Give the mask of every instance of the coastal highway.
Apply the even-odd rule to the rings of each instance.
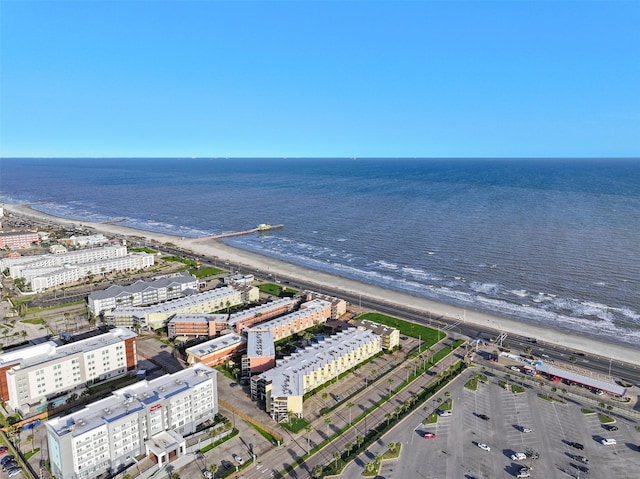
[[[307,289],[342,298],[351,303],[366,309],[405,319],[446,331],[452,331],[473,339],[480,339],[485,342],[490,342],[491,338],[499,337],[501,330],[464,322],[458,319],[441,316],[429,317],[428,311],[420,311],[404,306],[383,301],[332,287],[326,284],[319,285],[315,282],[305,281],[279,274],[278,281],[297,289]],[[560,345],[544,342],[539,340],[535,343],[529,343],[526,336],[509,333],[505,341],[513,352],[522,352],[528,346],[532,347],[531,355],[546,362],[551,362],[560,367],[586,375],[594,374],[613,378],[613,380],[622,379],[640,388],[640,366],[564,347]],[[189,257],[213,264],[215,259],[197,255],[179,248],[163,245],[162,249],[171,254]],[[245,265],[238,265],[239,270],[245,270],[266,281],[271,280]]]
[[[553,363],[559,367],[588,376],[592,373],[601,376],[611,377],[613,381],[623,379],[640,388],[640,366],[564,347],[560,345],[545,342],[538,340],[534,343],[530,343],[527,336],[517,335],[509,333],[504,343],[508,343],[512,352],[517,353],[523,352],[527,346],[532,348],[531,354],[535,357],[547,362]],[[347,291],[336,289],[323,285],[322,293],[342,298],[355,305],[359,305],[363,308],[408,320],[445,331],[451,331],[473,339],[480,339],[488,344],[492,338],[498,337],[501,331],[480,325],[463,322],[457,319],[440,316],[430,318],[428,312],[415,310],[404,306],[377,300]],[[298,289],[318,290],[318,285],[297,280],[279,275],[279,279],[289,286]]]

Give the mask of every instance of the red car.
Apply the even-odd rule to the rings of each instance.
[[[423,437],[428,439],[433,438],[437,437],[436,436],[434,433],[428,432],[426,433],[425,433]]]
[[[3,454],[7,452],[8,448],[5,446],[0,446],[0,454]]]

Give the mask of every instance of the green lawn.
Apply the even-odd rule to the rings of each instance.
[[[359,316],[356,319],[371,321],[398,329],[402,335],[419,338],[429,347],[446,337],[446,333],[426,326],[378,313],[369,312]]]

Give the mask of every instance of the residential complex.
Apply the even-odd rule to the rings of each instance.
[[[46,410],[48,399],[82,389],[88,384],[107,380],[124,374],[137,367],[136,334],[125,328],[116,328],[107,332],[84,339],[61,345],[51,341],[7,352],[0,354],[0,399],[9,407],[23,416],[33,415]]]
[[[96,316],[104,312],[120,307],[132,307],[145,306],[175,299],[198,292],[198,279],[194,276],[187,273],[160,278],[149,281],[139,281],[127,286],[113,285],[102,291],[94,292],[88,296],[88,307],[90,312]]]
[[[301,304],[299,310],[283,316],[259,324],[256,328],[262,331],[270,330],[275,341],[288,337],[316,325],[325,323],[331,314],[331,303],[323,300],[316,299]],[[250,330],[251,328],[244,327],[245,330]]]
[[[298,416],[303,416],[303,395],[309,392],[382,351],[381,338],[372,332],[363,328],[350,328],[313,344],[290,356],[276,361],[276,367],[251,378],[251,398],[260,401],[274,420],[280,422],[288,419],[290,412]]]
[[[144,380],[113,392],[111,396],[88,405],[83,409],[66,416],[52,419],[46,423],[51,474],[58,479],[92,479],[104,473],[116,473],[131,465],[137,456],[146,455],[161,467],[170,461],[186,453],[186,436],[196,431],[197,426],[209,420],[213,420],[218,411],[218,400],[216,371],[203,364],[197,364],[190,368],[149,381]]]
[[[242,332],[245,328],[250,327],[256,324],[263,323],[268,320],[289,313],[293,311],[300,302],[290,298],[282,298],[274,301],[270,301],[252,308],[231,314],[228,319],[228,328],[234,330],[238,333]]]
[[[105,320],[108,324],[130,328],[159,329],[165,326],[170,318],[177,314],[205,314],[242,304],[244,296],[241,291],[228,287],[222,287],[158,304],[144,307],[117,307],[105,314]],[[257,288],[253,288],[257,300],[259,293]]]
[[[356,320],[352,323],[357,327],[362,327],[370,330],[381,337],[382,344],[382,349],[387,350],[392,350],[400,344],[400,334],[399,330],[394,328],[367,320]]]
[[[168,337],[184,341],[195,338],[216,336],[226,325],[228,315],[224,314],[177,314],[167,322]]]
[[[7,268],[12,278],[23,278],[33,292],[39,292],[59,285],[71,283],[95,275],[117,271],[140,270],[154,265],[154,256],[146,253],[135,253],[127,254],[126,246],[108,246],[100,248],[93,248],[64,253],[12,258],[5,258],[0,261],[0,268],[3,272]]]
[[[247,353],[242,358],[242,377],[249,377],[255,374],[269,370],[275,366],[275,345],[273,340],[273,336],[270,330],[260,330],[256,328],[249,331],[247,339]]]

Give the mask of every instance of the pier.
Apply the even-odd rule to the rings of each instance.
[[[259,232],[265,232],[270,230],[284,227],[284,224],[273,225],[265,224],[260,224],[255,228],[248,230],[236,232],[231,232],[207,237],[197,238],[196,241],[209,240],[214,240],[221,239],[229,237],[251,234]]]

